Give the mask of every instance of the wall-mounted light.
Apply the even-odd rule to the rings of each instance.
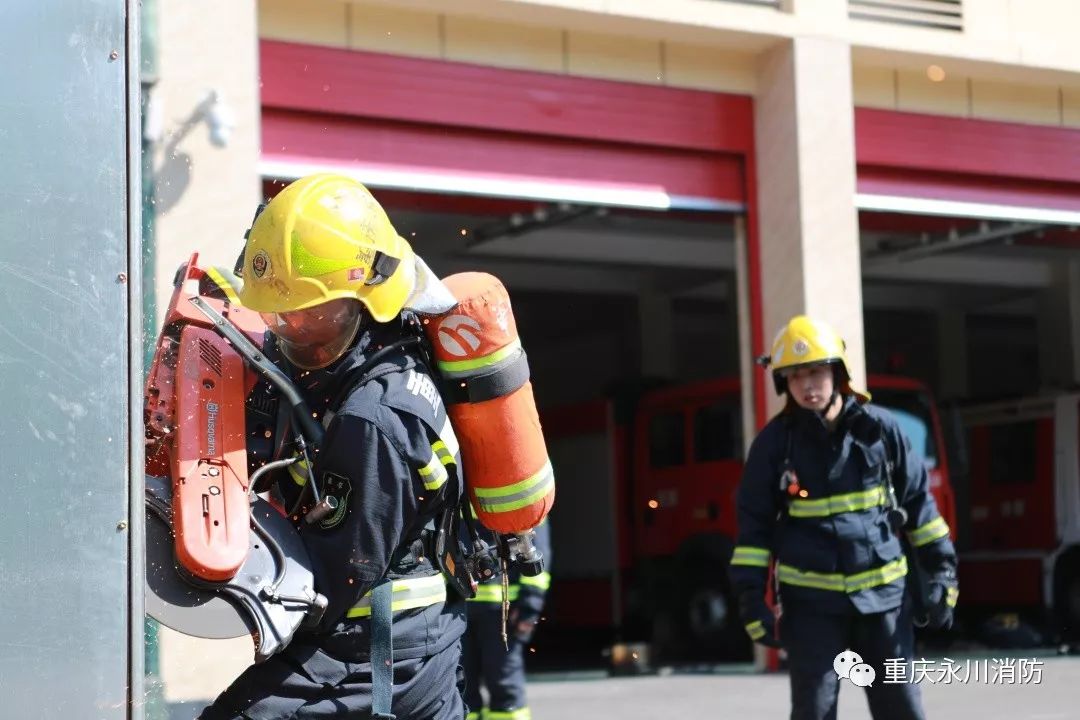
[[[927,67],[926,74],[928,78],[931,82],[938,83],[944,81],[946,77],[946,72],[941,66],[934,64]]]
[[[210,142],[217,147],[226,147],[235,126],[235,117],[231,109],[224,102],[218,90],[210,90],[206,99],[199,105],[202,110],[202,115],[208,126]]]

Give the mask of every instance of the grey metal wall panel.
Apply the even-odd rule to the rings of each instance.
[[[129,434],[129,284],[129,216],[127,2],[123,0],[5,0],[0,3],[0,215],[0,463],[5,494],[0,519],[0,714],[14,718],[123,718],[128,716],[129,610],[128,574]]]

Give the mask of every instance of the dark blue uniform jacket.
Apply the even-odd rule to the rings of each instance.
[[[851,397],[845,401],[836,430],[831,433],[818,414],[800,409],[787,410],[771,420],[752,443],[738,492],[738,539],[731,563],[731,576],[736,592],[765,592],[769,563],[773,558],[783,606],[798,605],[829,613],[849,612],[853,604],[859,613],[883,612],[898,607],[903,598],[908,567],[900,540],[891,530],[886,515],[886,464],[893,463],[892,477],[897,499],[909,514],[904,532],[930,579],[954,584],[956,557],[947,526],[930,493],[926,468],[889,413],[872,405],[860,405]],[[805,495],[790,495],[780,485],[787,457]]]
[[[326,423],[325,442],[313,461],[313,473],[323,492],[338,499],[338,510],[317,523],[307,524],[300,513],[293,517],[313,561],[316,589],[327,597],[330,604],[314,641],[345,656],[364,659],[370,644],[370,610],[364,615],[365,596],[382,577],[424,579],[421,593],[440,594],[440,574],[420,539],[422,530],[445,508],[458,502],[463,489],[458,445],[433,378],[418,349],[396,351],[366,374],[367,380],[348,395]],[[395,660],[434,655],[456,641],[465,630],[464,600],[445,587],[446,601],[397,610],[399,593],[395,590],[393,637]],[[323,370],[293,372],[306,400],[321,422],[347,375],[374,352],[410,333],[404,320],[363,326],[350,353]],[[277,485],[286,508],[292,508],[308,480],[297,465],[279,474]],[[304,507],[312,505],[312,494],[307,491]]]

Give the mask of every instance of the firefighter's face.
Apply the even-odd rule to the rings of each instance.
[[[355,336],[361,317],[361,307],[359,302],[351,299],[337,299],[307,309],[278,313],[259,313],[268,328],[278,337],[280,346],[289,360],[306,369],[314,369],[325,366],[340,356]]]
[[[798,405],[805,409],[821,412],[827,408],[833,395],[834,387],[834,378],[832,368],[827,365],[811,365],[813,366],[794,368],[786,371],[785,375],[790,393]]]

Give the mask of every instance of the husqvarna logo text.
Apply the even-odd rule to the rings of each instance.
[[[480,332],[480,325],[474,319],[461,315],[451,315],[441,322],[438,333],[439,343],[445,351],[456,357],[464,357],[468,352],[477,350],[480,344],[480,340],[476,333]]]
[[[207,424],[206,428],[207,446],[207,454],[210,456],[216,456],[216,429],[219,407],[216,403],[208,402],[206,407],[207,411]]]

